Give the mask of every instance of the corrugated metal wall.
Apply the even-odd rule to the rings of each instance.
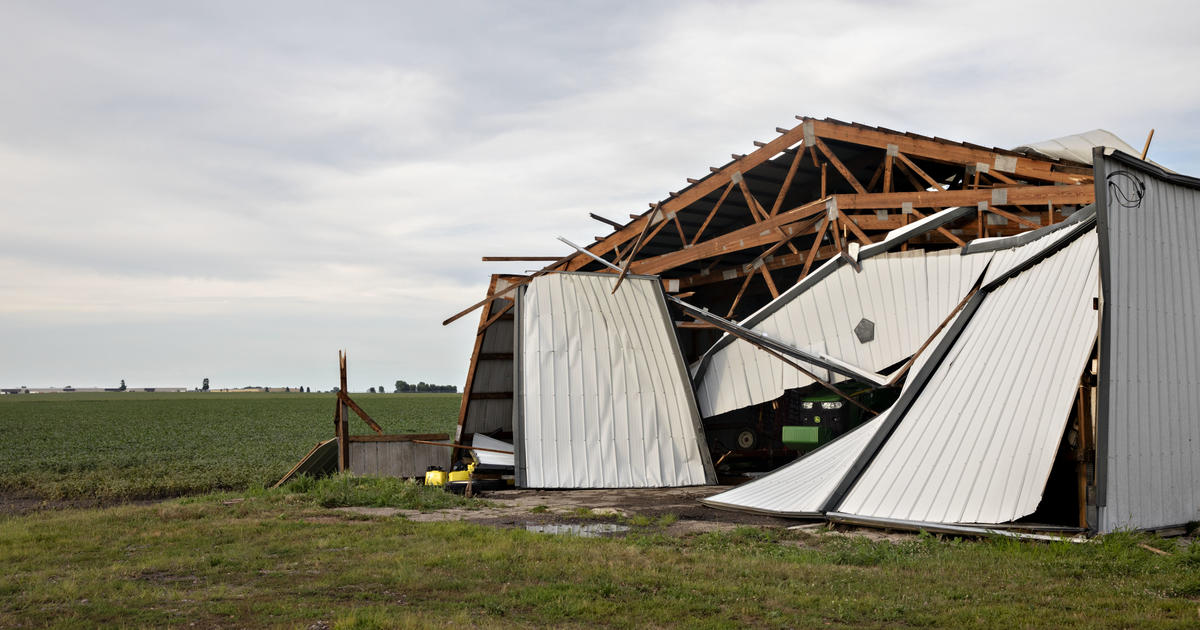
[[[1105,290],[1099,390],[1099,523],[1100,531],[1164,527],[1200,520],[1200,225],[1200,181],[1168,174],[1131,157],[1096,156],[1097,198]]]
[[[861,273],[845,264],[802,293],[782,296],[771,313],[753,325],[753,330],[802,349],[821,352],[866,369],[879,370],[910,357],[971,289],[992,256],[990,252],[964,256],[958,249],[939,252],[912,251],[883,254],[862,261]],[[735,341],[713,352],[696,388],[703,418],[779,398],[786,389],[811,385],[813,380],[744,341]],[[861,343],[853,330],[863,318],[873,321],[875,340]],[[814,368],[813,373],[825,378],[845,379]]]
[[[1073,402],[1077,385],[1097,336],[1097,314],[1092,305],[1098,290],[1097,239],[1093,230],[1035,266],[1011,278],[988,294],[877,454],[838,507],[839,512],[890,519],[952,523],[1002,523],[1028,515],[1038,507]]]
[[[658,280],[650,277],[628,277],[615,294],[611,293],[616,277],[611,274],[558,273],[535,278],[519,300],[516,440],[518,485],[534,488],[664,487],[706,484],[715,480],[692,391]]]

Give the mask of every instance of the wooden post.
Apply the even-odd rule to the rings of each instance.
[[[337,400],[337,432],[339,452],[338,465],[339,473],[350,469],[349,450],[348,407],[340,395]],[[339,351],[340,392],[346,393],[347,385],[346,356],[343,351]]]
[[[1079,527],[1089,528],[1088,517],[1088,490],[1093,486],[1093,480],[1088,476],[1088,462],[1094,462],[1096,456],[1094,434],[1094,412],[1091,393],[1096,383],[1092,368],[1098,349],[1098,343],[1091,354],[1079,384],[1077,396],[1077,423],[1078,437],[1076,447],[1076,456],[1078,499],[1078,511]]]

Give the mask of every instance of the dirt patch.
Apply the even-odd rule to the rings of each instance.
[[[29,493],[17,491],[0,491],[0,515],[11,515],[18,516],[35,512],[50,510],[101,508],[122,505],[152,505],[168,499],[165,498],[131,499],[111,499],[89,498],[61,499],[49,499]]]
[[[299,520],[307,523],[318,524],[337,524],[352,523],[369,524],[369,521],[360,521],[337,516],[311,516],[309,517],[305,517]]]
[[[155,584],[163,585],[180,583],[197,584],[200,582],[200,578],[194,575],[189,574],[183,575],[173,573],[166,571],[146,570],[135,576],[135,579],[149,582]]]
[[[640,515],[654,518],[671,514],[682,520],[725,523],[733,525],[772,526],[784,527],[796,524],[795,520],[748,513],[719,510],[700,504],[699,500],[729,490],[732,486],[704,486],[700,487],[625,489],[555,490],[509,490],[487,493],[481,496],[496,504],[509,505],[518,510],[570,515],[580,510],[588,510],[593,514],[601,515],[608,513],[625,516]]]
[[[378,517],[401,517],[418,522],[439,522],[462,521],[501,528],[524,528],[582,523],[608,519],[623,521],[644,517],[652,521],[670,515],[675,518],[662,530],[668,535],[685,536],[709,532],[730,530],[742,526],[767,527],[785,527],[796,524],[795,520],[713,509],[699,503],[699,499],[727,490],[728,486],[679,488],[566,490],[558,491],[536,490],[505,490],[480,494],[492,505],[478,509],[448,509],[426,512],[394,508],[354,507],[334,508],[342,513]]]
[[[886,530],[829,523],[823,520],[803,520],[715,509],[701,504],[699,500],[727,490],[732,486],[708,486],[677,488],[558,490],[509,490],[488,492],[478,496],[488,501],[489,507],[474,509],[453,508],[426,512],[393,508],[361,507],[334,508],[348,515],[385,518],[400,517],[419,522],[447,522],[462,521],[499,528],[530,529],[534,531],[558,531],[552,526],[584,524],[604,521],[627,524],[648,521],[662,533],[677,537],[732,530],[741,527],[776,528],[821,537],[864,537],[871,540],[898,543],[915,539],[916,533]],[[784,544],[811,545],[810,536],[799,541],[791,540]]]

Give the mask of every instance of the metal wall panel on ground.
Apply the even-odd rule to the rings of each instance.
[[[1169,174],[1133,157],[1118,154],[1096,157],[1097,199],[1105,296],[1099,378],[1098,455],[1099,530],[1158,528],[1200,520],[1200,284],[1200,180]]]
[[[556,273],[535,278],[518,301],[516,452],[518,486],[537,488],[667,487],[706,484],[715,480],[690,384],[657,277],[628,277],[613,295],[614,274]]]
[[[884,422],[887,412],[884,413],[825,446],[767,475],[717,495],[700,500],[704,504],[713,507],[794,517],[819,516],[822,508],[839,482]]]
[[[861,261],[862,272],[845,263],[802,292],[787,292],[764,310],[765,316],[748,318],[754,331],[804,350],[821,352],[866,369],[879,370],[912,356],[969,291],[988,263],[992,253],[962,255],[958,249],[939,252],[912,251],[881,254]],[[709,362],[701,372],[696,391],[702,415],[706,417],[776,399],[787,389],[813,384],[811,379],[746,342],[741,340],[719,345],[705,358]],[[855,335],[855,327],[865,318],[874,324],[874,339],[864,343]],[[815,368],[811,371],[821,378],[845,379]],[[838,265],[837,259],[826,264]]]
[[[1098,291],[1097,239],[1093,229],[1029,269],[1015,275],[987,295],[902,416],[898,424],[837,508],[840,512],[880,518],[949,523],[1003,523],[1031,514],[1037,508],[1071,409],[1079,380],[1095,341],[1098,323],[1093,301]]]

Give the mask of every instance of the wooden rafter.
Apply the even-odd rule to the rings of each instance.
[[[556,261],[562,258],[558,256],[482,256],[482,262],[511,262],[534,261]]]
[[[728,187],[733,173],[746,173],[787,149],[795,147],[792,164],[799,166],[806,150],[812,158],[814,166],[821,168],[816,151],[821,150],[850,183],[854,177],[844,163],[830,152],[827,144],[822,150],[815,140],[831,140],[887,150],[890,144],[911,161],[916,158],[949,164],[972,166],[982,163],[989,165],[989,172],[999,180],[1016,178],[1039,182],[1088,183],[1091,179],[1090,169],[1083,165],[1047,161],[1020,155],[939,140],[840,123],[798,117],[803,123],[789,130],[784,130],[778,138],[766,143],[758,143],[759,149],[747,155],[735,155],[735,160],[720,168],[715,168],[712,176],[697,181],[690,187],[664,201],[661,207],[666,215],[686,209],[689,205],[722,187]],[[635,238],[651,219],[648,212],[590,247],[591,252],[602,255]],[[778,213],[783,209],[780,195],[768,213],[756,202],[750,204],[752,214],[761,219]],[[577,269],[589,264],[590,258],[574,254],[565,264],[565,270]],[[811,123],[814,143],[804,144],[804,123]],[[884,194],[891,192],[884,167]],[[691,243],[699,242],[698,236],[692,235]],[[898,156],[892,162],[901,162]]]
[[[1037,229],[1043,226],[1020,216],[1001,209],[994,206],[989,206],[987,210],[993,213],[1029,227],[1031,229]]]
[[[677,213],[671,216],[676,227],[680,239],[681,245],[685,247],[688,245],[688,241]]]
[[[477,335],[482,335],[486,330],[488,328],[511,310],[515,304],[515,301],[509,298],[500,298],[509,301],[504,307],[497,312],[493,314],[485,321],[481,324],[477,330]]]
[[[758,223],[731,231],[721,236],[696,244],[689,248],[637,261],[631,267],[632,272],[642,274],[657,274],[684,264],[734,251],[738,251],[767,244],[775,241],[774,228],[783,228],[790,236],[801,232],[790,224],[802,221],[824,211],[824,200],[818,200],[787,212],[783,212]]]
[[[905,178],[911,184],[913,191],[923,191],[927,188],[903,162],[896,161],[895,166]]]
[[[769,291],[773,299],[778,298],[780,293],[775,283],[767,266],[763,265],[759,267],[759,271],[761,272],[766,283]]]
[[[825,235],[830,226],[830,220],[821,221],[821,225],[818,231],[811,247],[804,261],[804,265],[799,278],[807,276],[817,256]]]
[[[653,218],[657,215],[661,214],[661,208],[660,204],[655,204],[650,213],[649,218],[645,224],[641,233],[632,246],[629,254],[622,266],[616,282],[612,290],[614,294],[619,287],[643,244],[654,237],[647,238],[647,233],[650,229]],[[665,217],[660,219],[655,235],[666,223]]]
[[[791,164],[774,203],[769,214],[773,216],[777,214],[789,190],[794,177],[801,161],[803,154],[804,145],[802,143],[795,151]]]
[[[476,309],[486,305],[494,299],[503,295],[528,282],[528,278],[513,284],[498,292],[496,292],[490,289],[486,297],[448,318],[442,322],[443,327],[468,314]]]
[[[897,153],[896,158],[932,187],[939,191],[945,191],[947,188],[930,176],[923,170],[902,153]]]
[[[740,189],[747,204],[756,223],[768,218],[767,214],[749,189],[742,174],[738,173],[734,175],[734,180]]]
[[[928,207],[975,206],[980,202],[992,202],[992,189],[975,190],[956,190],[937,192],[923,191],[865,194],[839,194],[833,196],[839,210],[862,209],[893,209],[902,207],[906,203],[910,203],[915,207]],[[1094,186],[1016,186],[1005,189],[1007,197],[1006,205],[1044,205],[1051,203],[1056,205],[1073,204],[1085,205],[1094,202]]]
[[[955,235],[943,226],[939,226],[935,229],[939,232],[961,247],[966,245],[962,239]],[[914,208],[911,212],[920,219],[924,219],[926,215],[923,214]],[[935,210],[941,210],[941,207]]]
[[[865,194],[868,192],[851,172],[833,152],[823,140],[819,136],[814,139],[815,145],[821,150],[847,182],[860,194]]]
[[[1009,177],[998,171],[989,170],[986,174],[991,177],[1003,183],[1010,184],[1017,184],[1018,182],[1010,177]]]
[[[1090,169],[1080,166],[1064,165],[1013,154],[1004,154],[954,143],[861,127],[802,117],[797,116],[799,120],[812,124],[813,133],[819,137],[884,149],[890,144],[896,145],[899,151],[907,155],[952,164],[970,164],[985,163],[997,170],[1003,170],[997,164],[997,157],[1001,166],[1012,166],[1011,174],[1022,179],[1075,184],[1082,184],[1091,182]]]
[[[885,155],[885,159],[878,165],[867,185],[868,191],[874,190],[876,185],[883,174],[885,165],[887,161],[888,156]]]
[[[693,237],[690,245],[694,245],[699,239],[735,185],[731,180],[727,185],[717,201]]]
[[[783,151],[796,145],[803,139],[803,127],[798,125],[755,151],[732,161],[719,169],[711,176],[704,179],[662,203],[662,208],[667,214],[686,208],[695,202],[729,183],[734,172],[744,173],[769,160]],[[641,231],[645,223],[651,221],[648,212],[632,222],[606,239],[592,246],[588,249],[599,256],[612,251],[613,247],[635,238]],[[566,264],[566,270],[576,270],[592,262],[586,256],[575,255]]]
[[[863,245],[871,244],[874,242],[857,224],[854,217],[850,215],[843,215],[840,222],[858,237]]]
[[[753,272],[745,275],[745,276],[733,300],[725,317],[727,319],[732,317],[739,303],[755,274]]]
[[[887,193],[892,192],[893,182],[892,183],[893,166],[894,156],[889,152],[885,153],[884,167],[883,186],[881,192]]]

